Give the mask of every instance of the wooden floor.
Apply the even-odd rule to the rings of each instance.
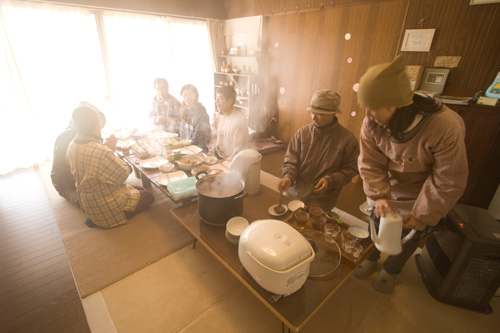
[[[71,272],[67,256],[41,176],[37,168],[17,170],[0,178],[0,332],[67,332],[71,333],[90,332],[76,287]],[[346,205],[358,205],[365,200],[361,186],[351,183],[343,187],[337,206],[341,209],[346,209]],[[278,177],[282,176],[281,168],[286,150],[263,155],[261,169]]]
[[[31,168],[18,170],[0,177],[0,332],[67,332],[71,333],[90,332],[83,309],[72,275],[66,253],[52,209],[38,169]]]

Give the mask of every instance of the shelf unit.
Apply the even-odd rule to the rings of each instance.
[[[258,73],[261,68],[263,58],[260,56],[241,56],[219,55],[217,68],[221,69],[224,59],[232,69],[236,68],[240,70],[245,66],[247,70],[251,69],[251,73],[236,73],[214,72],[214,99],[216,99],[216,91],[223,85],[229,85],[233,82],[234,87],[237,93],[237,98],[233,106],[238,110],[246,117],[249,127],[253,128],[255,127],[252,121],[252,113],[259,109],[260,105],[261,95],[263,89],[260,77]],[[218,112],[215,105],[216,114]]]

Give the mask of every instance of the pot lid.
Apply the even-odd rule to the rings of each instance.
[[[227,174],[222,174],[211,175],[204,177],[197,182],[196,188],[199,193],[208,197],[219,198],[225,198],[233,196],[238,194],[243,191],[244,185],[242,181],[238,177],[233,174]]]
[[[315,256],[313,260],[310,264],[310,270],[309,277],[323,277],[333,272],[339,266],[341,259],[341,252],[339,247],[335,240],[323,233],[313,230],[302,230],[300,233],[311,246],[315,252]]]
[[[240,242],[239,246],[246,246],[246,250],[257,260],[262,264],[274,270],[281,271],[285,271],[308,259],[314,255],[311,247],[304,237],[294,228],[285,222],[277,220],[260,220],[252,223],[243,233],[240,237]]]

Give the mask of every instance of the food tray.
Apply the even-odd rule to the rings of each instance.
[[[359,243],[363,246],[363,250],[358,258],[355,258],[349,255],[347,255],[341,250],[342,257],[341,261],[349,267],[354,268],[367,256],[369,252],[373,249],[374,245],[370,237],[363,240],[359,240]],[[309,206],[305,206],[294,211],[288,219],[284,220],[299,231],[301,230],[297,225],[295,221],[295,213],[300,210],[304,210],[309,213]],[[303,230],[313,230],[311,219],[309,218]],[[341,227],[341,231],[347,230],[350,225],[344,222],[337,224]],[[341,248],[340,233],[339,234],[336,241],[339,245],[339,248]]]
[[[189,198],[197,196],[196,183],[196,177],[188,177],[190,178],[181,179],[170,182],[167,185],[167,187],[172,196],[174,200],[180,200]]]

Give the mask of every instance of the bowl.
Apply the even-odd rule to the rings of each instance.
[[[241,73],[242,70],[240,69],[233,69],[234,73],[238,74]]]
[[[204,163],[209,165],[213,165],[218,163],[218,159],[216,157],[212,156],[209,156],[203,159]]]
[[[159,166],[160,171],[166,173],[172,172],[174,170],[175,166],[175,165],[171,163],[167,163]]]
[[[230,219],[229,220],[226,225],[226,229],[230,236],[237,237],[238,237],[238,239],[245,229],[249,226],[249,221],[244,218],[240,216],[237,216]]]
[[[359,226],[354,226],[356,225],[348,227],[348,231],[354,240],[358,239],[362,240],[368,238],[370,234],[369,234],[368,230],[365,229]]]
[[[185,140],[181,140],[180,142],[182,145],[183,146],[187,146],[191,145],[191,140],[187,139],[183,139]]]
[[[176,161],[180,169],[184,171],[190,171],[195,168],[200,167],[203,161],[201,157],[197,156],[186,156]]]

